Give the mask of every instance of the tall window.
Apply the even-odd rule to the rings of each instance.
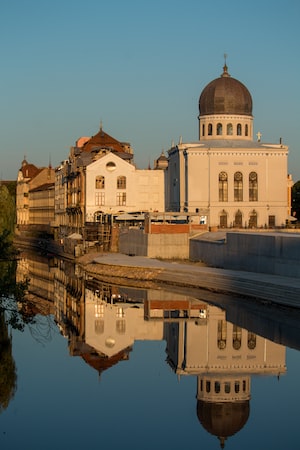
[[[251,212],[249,216],[249,228],[256,228],[257,226],[257,214],[255,210],[251,211]]]
[[[126,189],[126,177],[124,176],[118,176],[117,179],[117,189]]]
[[[251,172],[249,175],[249,201],[258,201],[258,177],[256,172]]]
[[[213,131],[211,122],[209,125],[208,123],[208,135],[210,135],[211,136]]]
[[[218,320],[217,337],[217,344],[219,349],[221,349],[221,350],[226,348],[227,334],[227,322],[224,320]]]
[[[105,187],[105,178],[106,177],[98,175],[100,176],[96,176],[95,187],[97,189],[104,189]]]
[[[221,172],[219,175],[219,201],[222,202],[227,202],[228,200],[228,177],[226,172]]]
[[[124,192],[118,192],[117,195],[117,206],[126,206],[126,193]]]
[[[234,201],[240,202],[243,201],[243,176],[241,172],[236,172],[234,175]]]
[[[233,135],[233,127],[231,123],[227,124],[227,135]]]
[[[238,124],[237,125],[237,135],[240,136],[242,135],[242,127],[240,123]]]
[[[239,210],[238,210],[235,215],[234,226],[234,227],[239,228],[243,227],[242,226],[242,212]]]
[[[202,128],[202,136],[205,136],[205,126],[203,123]]]
[[[245,136],[248,136],[248,124],[246,124],[245,127]]]
[[[97,206],[102,205],[106,204],[105,203],[105,193],[103,192],[96,192],[95,195],[95,203]]]
[[[220,228],[227,228],[227,214],[225,210],[223,210],[220,215]]]
[[[222,135],[222,125],[223,124],[219,123],[217,125],[217,135]]]

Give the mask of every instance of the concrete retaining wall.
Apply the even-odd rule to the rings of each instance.
[[[187,233],[171,234],[146,234],[143,230],[135,229],[125,229],[120,231],[119,240],[119,253],[141,256],[145,256],[153,258],[174,259],[189,259],[189,236]]]
[[[191,239],[190,246],[190,259],[197,261],[202,261],[210,266],[222,268],[226,269],[241,270],[292,277],[300,277],[300,234],[268,233],[240,233],[236,232],[232,233],[228,232],[224,242],[211,242],[199,239]]]

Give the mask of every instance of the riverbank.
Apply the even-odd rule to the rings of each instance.
[[[199,295],[211,293],[225,294],[238,297],[259,300],[267,304],[272,304],[296,308],[300,308],[300,279],[267,274],[232,270],[226,270],[209,267],[201,263],[195,263],[188,261],[165,261],[144,257],[132,256],[116,253],[106,253],[102,254],[92,253],[79,258],[75,261],[86,271],[87,275],[101,281],[105,281],[139,287],[149,287],[156,286],[162,288],[166,286],[183,289],[195,289]]]

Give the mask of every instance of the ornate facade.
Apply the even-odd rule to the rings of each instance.
[[[289,215],[287,167],[288,157],[288,147],[282,143],[282,138],[277,144],[263,143],[259,132],[255,141],[253,137],[252,97],[247,88],[239,81],[231,77],[225,63],[222,75],[208,84],[201,93],[199,100],[199,142],[180,142],[168,150],[169,162],[167,174],[167,209],[171,211],[199,212],[208,226],[221,228],[234,227],[241,228],[280,227],[285,225]]]

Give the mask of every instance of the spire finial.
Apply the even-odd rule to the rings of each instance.
[[[102,133],[103,123],[102,125],[102,120],[100,120],[100,130]]]
[[[224,61],[223,72],[222,77],[227,76],[231,76],[228,74],[227,59],[227,55],[228,57],[227,53],[224,53]]]

